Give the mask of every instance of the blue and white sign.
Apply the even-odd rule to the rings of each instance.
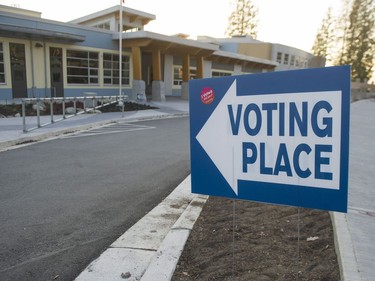
[[[349,135],[350,85],[350,66],[324,68],[277,72],[195,80],[189,82],[190,96],[191,161],[192,192],[217,196],[345,212],[347,211]]]

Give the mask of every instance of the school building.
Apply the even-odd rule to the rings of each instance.
[[[81,96],[88,92],[100,95],[117,95],[121,93],[129,96],[130,100],[147,100],[164,101],[167,96],[177,96],[188,99],[188,81],[191,79],[265,72],[279,70],[324,66],[324,60],[301,50],[277,44],[261,42],[248,37],[237,37],[221,39],[200,36],[196,40],[188,39],[188,35],[180,34],[172,36],[146,31],[144,26],[156,19],[155,15],[118,5],[65,23],[44,19],[39,12],[0,5],[0,100],[11,100],[30,97],[70,97]],[[121,47],[121,58],[118,56]]]

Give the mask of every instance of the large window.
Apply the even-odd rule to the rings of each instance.
[[[282,58],[282,53],[281,52],[277,52],[277,56],[276,61],[281,64]]]
[[[290,64],[292,66],[294,66],[295,62],[295,55],[291,55],[291,59]]]
[[[215,78],[213,77],[218,77],[231,76],[232,74],[231,72],[219,71],[212,71],[212,77]]]
[[[108,22],[110,21],[94,25],[94,27],[101,29],[108,30],[110,30],[110,22]]]
[[[68,84],[77,84],[96,85],[98,84],[99,58],[98,52],[92,52],[73,50],[67,50],[67,80]]]
[[[183,73],[182,66],[174,66],[173,69],[173,85],[182,85],[183,79]],[[189,69],[189,79],[196,79],[196,68],[194,67]]]
[[[106,85],[118,85],[119,83],[119,55],[116,54],[104,53],[103,58],[104,83]],[[129,64],[130,59],[129,56],[124,56],[123,54],[122,59],[122,84],[125,85],[129,85],[130,83],[130,62]]]
[[[5,82],[5,71],[4,58],[3,43],[0,42],[0,84],[4,84]]]
[[[180,85],[182,84],[183,76],[182,67],[180,66],[174,66],[173,71],[173,85]]]
[[[287,65],[289,64],[289,54],[284,54],[284,64]]]

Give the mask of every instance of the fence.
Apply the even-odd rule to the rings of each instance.
[[[51,124],[57,122],[82,114],[88,113],[96,110],[102,107],[117,103],[122,107],[122,116],[124,116],[124,101],[129,97],[125,95],[121,96],[99,96],[91,95],[93,96],[77,97],[62,97],[40,98],[28,98],[22,99],[22,108],[23,128],[23,132],[25,133]],[[31,104],[29,103],[35,104],[36,115],[37,121],[37,126],[32,128],[26,128],[26,104]],[[40,113],[43,109],[44,103],[49,103],[50,109],[50,122],[41,125],[40,117]],[[58,119],[54,119],[54,104],[62,104],[62,117]],[[83,105],[83,108],[80,112],[77,107],[77,102],[81,101]],[[73,102],[73,108],[67,108],[70,110],[67,110],[66,105],[67,102]],[[96,105],[98,101],[101,101],[100,105]]]

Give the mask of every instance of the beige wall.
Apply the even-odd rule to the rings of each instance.
[[[13,13],[26,16],[35,17],[41,18],[41,14],[43,13],[39,12],[30,10],[23,9],[18,7],[13,7],[4,5],[0,5],[0,11],[6,12]],[[15,3],[16,1],[12,2]]]
[[[238,44],[238,53],[241,54],[245,55],[264,59],[271,60],[271,54],[272,48],[271,44],[267,43],[251,44],[245,44],[247,43],[241,44],[242,43]]]
[[[309,68],[313,68],[324,67],[326,63],[326,59],[323,57],[316,56],[311,59],[309,64]]]

